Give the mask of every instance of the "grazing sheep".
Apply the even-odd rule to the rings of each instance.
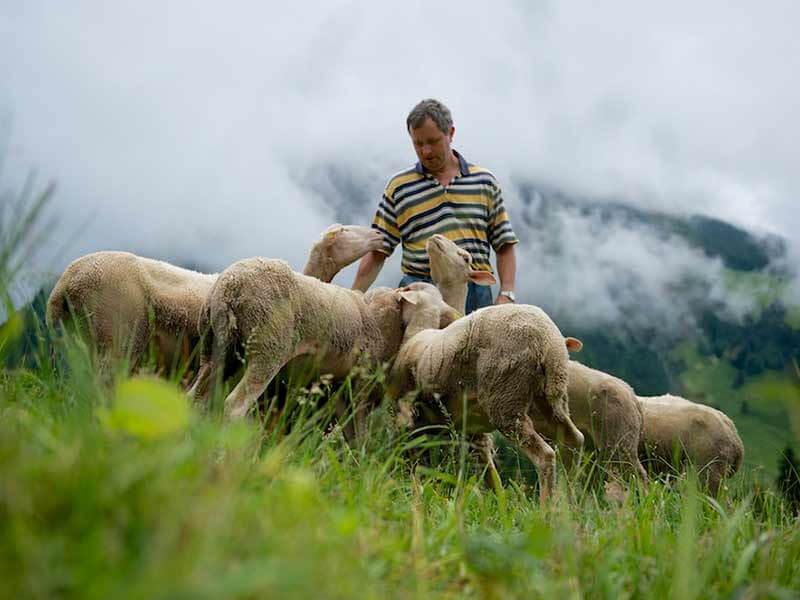
[[[638,457],[638,448],[642,425],[642,413],[633,390],[620,379],[570,360],[569,367],[569,412],[572,420],[585,437],[589,437],[603,459],[609,461],[609,471],[616,478],[629,474],[639,475],[646,484],[647,477]],[[489,272],[472,271],[470,254],[442,235],[437,234],[429,238],[426,247],[430,258],[432,279],[446,302],[455,308],[464,307],[469,280],[484,286],[494,283],[494,278]],[[553,424],[546,419],[541,419],[540,433],[556,440]],[[622,492],[613,484],[615,496]]]
[[[81,317],[88,317],[90,337],[102,354],[119,359],[128,354],[134,366],[141,359],[152,336],[157,345],[159,364],[164,367],[174,364],[179,355],[186,359],[198,338],[198,317],[206,297],[217,279],[217,274],[203,274],[125,252],[103,251],[84,256],[72,262],[58,280],[48,300],[46,320],[52,327],[71,311]],[[337,224],[329,227],[312,249],[304,270],[306,274],[329,280],[341,269],[382,244],[381,235],[367,227],[344,226]]]
[[[225,400],[225,417],[233,419],[244,417],[278,371],[294,357],[310,354],[322,362],[324,370],[339,378],[344,377],[364,353],[381,362],[395,353],[402,338],[396,331],[402,326],[398,291],[378,288],[366,295],[294,272],[285,261],[252,258],[235,263],[221,273],[209,295],[201,317],[200,327],[210,326],[210,361],[189,394],[200,400],[204,399],[221,361],[234,344],[244,343],[246,368],[243,377]],[[446,324],[457,317],[452,308],[440,301],[436,319]]]
[[[639,477],[643,484],[647,485],[647,474],[640,461],[638,453],[643,424],[642,410],[633,389],[621,379],[571,360],[568,366],[568,400],[570,417],[586,439],[590,440],[598,454],[598,458],[608,465],[607,469],[612,478],[606,485],[607,493],[618,499],[625,495],[620,482],[632,476]],[[541,427],[542,434],[553,440],[556,433],[546,420]]]
[[[196,332],[198,311],[217,277],[177,267],[164,262],[145,258],[126,252],[104,251],[90,254],[73,261],[58,280],[48,300],[46,315],[48,324],[54,326],[71,311],[78,317],[87,317],[89,336],[104,359],[129,357],[133,366],[141,359],[152,336],[158,346],[160,359],[167,365],[177,358],[175,352],[186,353]]]
[[[672,472],[676,463],[691,463],[697,468],[701,480],[712,494],[716,495],[724,478],[731,476],[740,468],[744,455],[744,446],[733,422],[722,412],[709,406],[697,403],[671,395],[652,397],[638,397],[644,419],[643,433],[639,450],[641,460],[657,472]]]
[[[476,435],[498,430],[525,453],[536,466],[540,476],[540,497],[543,502],[549,497],[555,483],[555,452],[536,431],[530,410],[535,403],[543,419],[555,421],[555,427],[569,445],[580,448],[584,438],[570,419],[567,403],[567,379],[568,349],[578,350],[581,342],[572,338],[564,338],[552,320],[538,307],[527,305],[502,305],[483,308],[454,322],[442,330],[436,329],[438,314],[434,308],[438,290],[429,284],[415,283],[401,290],[406,330],[403,343],[390,372],[388,396],[397,402],[408,392],[419,390],[423,396],[420,411],[428,421],[466,423],[466,434]],[[439,399],[437,403],[430,402],[431,397]]]

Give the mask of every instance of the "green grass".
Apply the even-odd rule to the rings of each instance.
[[[115,379],[117,384],[99,382],[79,345],[60,346],[58,368],[49,368],[49,349],[42,349],[39,366],[3,372],[0,381],[0,590],[2,597],[158,598],[411,597],[672,598],[793,597],[800,586],[800,528],[778,496],[747,473],[737,477],[721,499],[713,500],[697,492],[691,478],[668,485],[655,481],[646,493],[632,491],[622,505],[608,503],[589,476],[560,474],[558,490],[549,505],[540,507],[535,490],[511,468],[503,471],[504,493],[488,493],[476,464],[457,445],[443,448],[426,468],[416,468],[403,451],[404,441],[389,434],[383,410],[372,419],[373,433],[361,447],[348,447],[338,430],[325,427],[328,412],[309,403],[299,406],[292,427],[263,428],[256,419],[235,425],[221,422],[218,406],[205,415],[194,410],[174,384],[145,377]]]
[[[503,447],[503,492],[490,494],[456,434],[435,450],[425,467],[415,465],[407,448],[417,443],[391,433],[384,408],[373,415],[371,435],[358,447],[346,445],[338,428],[329,427],[330,409],[316,407],[322,397],[335,392],[324,385],[291,395],[283,417],[233,424],[221,422],[219,397],[206,414],[191,407],[175,382],[112,373],[99,378],[84,346],[60,338],[51,344],[45,331],[37,328],[38,345],[21,367],[0,370],[0,598],[600,598],[795,598],[800,587],[800,526],[780,497],[749,471],[735,477],[716,500],[698,493],[692,477],[669,484],[654,480],[646,492],[633,489],[622,504],[607,503],[593,465],[584,461],[576,474],[559,473],[559,486],[549,504],[540,506],[530,475],[530,464]],[[41,205],[36,203],[19,233],[0,222],[0,299],[17,266],[10,267]],[[5,364],[23,331],[14,316],[0,327],[0,363]],[[710,377],[722,395],[726,373],[703,364],[694,381]],[[772,380],[761,391],[782,393]]]

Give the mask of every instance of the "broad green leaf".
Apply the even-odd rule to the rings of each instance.
[[[99,415],[101,420],[108,428],[126,433],[142,439],[155,439],[170,435],[185,429],[189,422],[190,412],[188,401],[185,395],[166,382],[152,378],[135,377],[124,380],[117,387],[113,403],[110,409],[101,411]]]

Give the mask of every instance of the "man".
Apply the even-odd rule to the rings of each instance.
[[[407,129],[419,160],[414,167],[393,176],[387,185],[372,225],[384,235],[383,249],[368,253],[361,261],[352,289],[366,291],[376,278],[387,256],[391,254],[398,243],[402,242],[403,250],[401,287],[416,281],[430,281],[430,267],[425,245],[428,238],[435,233],[441,233],[471,253],[475,269],[491,272],[490,247],[494,249],[501,290],[495,302],[499,304],[515,301],[514,291],[516,266],[514,246],[518,241],[512,229],[504,206],[500,187],[493,175],[487,170],[469,163],[451,147],[455,130],[449,109],[438,100],[426,99],[415,106],[407,117]],[[466,313],[492,304],[491,288],[470,282],[465,309]]]

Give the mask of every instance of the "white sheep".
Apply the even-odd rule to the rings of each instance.
[[[304,355],[316,357],[323,365],[322,369],[338,378],[344,377],[365,353],[374,360],[384,361],[396,352],[402,338],[402,324],[398,291],[378,288],[365,294],[323,282],[295,272],[283,261],[252,257],[235,263],[222,272],[209,295],[201,317],[200,327],[209,327],[211,336],[209,369],[203,370],[190,394],[200,401],[204,400],[224,358],[234,345],[244,344],[246,368],[241,380],[225,400],[224,412],[227,419],[243,418],[279,370],[293,358]],[[441,301],[436,321],[445,324],[457,317],[456,311]]]
[[[54,326],[71,312],[81,320],[85,318],[89,336],[104,361],[110,358],[119,359],[128,356],[134,367],[141,359],[152,336],[157,346],[159,359],[166,365],[172,364],[177,357],[188,354],[192,337],[197,328],[197,316],[204,300],[216,279],[216,275],[204,274],[180,268],[165,262],[145,258],[126,252],[103,251],[86,255],[73,261],[60,277],[49,297],[46,314],[48,324]]]
[[[467,434],[476,435],[498,430],[527,455],[536,466],[540,476],[540,497],[543,502],[549,497],[555,483],[555,452],[537,432],[531,417],[531,409],[534,404],[542,418],[551,421],[565,443],[577,449],[583,444],[583,436],[570,419],[567,401],[567,381],[568,349],[578,350],[581,342],[572,338],[564,338],[552,320],[538,307],[527,305],[502,305],[483,308],[455,321],[442,330],[436,329],[438,314],[435,309],[438,290],[429,284],[415,283],[401,290],[403,317],[406,327],[403,343],[390,371],[388,397],[398,403],[407,393],[418,390],[422,395],[417,397],[421,415],[429,422],[465,424]]]
[[[722,412],[709,406],[693,402],[681,397],[670,395],[651,397],[638,397],[644,419],[643,433],[640,445],[640,457],[649,467],[657,472],[671,472],[676,464],[692,463],[697,469],[701,480],[712,494],[716,495],[724,478],[734,475],[743,462],[744,446],[732,420]]]
[[[608,494],[617,499],[624,497],[622,482],[632,476],[639,478],[646,487],[648,476],[640,461],[638,454],[643,425],[642,409],[632,388],[623,380],[598,370],[590,368],[571,359],[568,366],[568,400],[571,419],[595,449],[600,460],[607,465],[607,471],[612,478],[605,483]],[[554,440],[556,433],[546,420],[541,427],[542,434]],[[566,454],[565,458],[568,462],[571,457]]]
[[[217,279],[217,274],[203,274],[125,252],[104,251],[90,254],[73,261],[58,280],[48,300],[46,319],[52,327],[71,311],[79,317],[88,317],[88,333],[102,356],[118,358],[128,355],[133,366],[141,359],[151,338],[156,342],[160,364],[164,366],[172,365],[179,355],[186,359],[198,336],[198,317],[206,297]],[[329,227],[311,250],[304,272],[328,281],[341,269],[382,244],[380,234],[367,227],[344,226],[337,224]]]
[[[489,271],[472,270],[472,255],[466,250],[461,248],[453,241],[440,234],[434,234],[425,242],[430,261],[431,278],[441,293],[445,302],[460,312],[464,313],[468,288],[468,283],[472,282],[481,285],[487,286],[496,283],[496,279]]]
[[[570,361],[568,371],[569,379],[568,392],[569,412],[572,420],[584,436],[591,440],[603,460],[608,462],[610,474],[616,479],[609,486],[618,497],[621,493],[616,480],[631,474],[639,476],[646,484],[647,476],[638,458],[638,449],[642,426],[642,412],[632,388],[622,380],[574,361]],[[467,293],[467,284],[471,281],[485,286],[495,282],[491,273],[472,270],[472,259],[469,253],[444,236],[437,234],[428,239],[426,246],[430,258],[432,279],[447,303],[456,308],[464,306]],[[537,425],[543,435],[556,439],[556,432],[547,419],[541,419],[541,425]]]

